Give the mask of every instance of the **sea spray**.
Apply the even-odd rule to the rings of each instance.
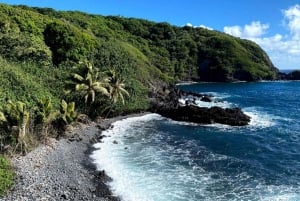
[[[300,139],[299,124],[300,126],[298,111],[294,109],[299,107],[300,95],[294,92],[300,87],[300,83],[268,83],[249,84],[243,83],[243,88],[239,84],[225,85],[222,90],[231,95],[225,97],[224,101],[240,106],[253,119],[248,127],[233,127],[215,124],[207,126],[185,123],[181,123],[167,119],[155,114],[151,114],[141,117],[130,118],[114,123],[114,127],[104,132],[104,143],[95,144],[97,150],[91,156],[94,160],[99,170],[104,170],[113,179],[110,185],[114,193],[127,201],[142,201],[189,200],[193,201],[204,200],[299,200],[300,191],[299,187],[300,181],[300,157],[299,153]],[[214,90],[214,86],[204,85],[199,85],[191,87],[202,92]],[[222,92],[219,85],[215,89],[217,94]],[[279,98],[276,93],[280,93],[285,98]],[[271,89],[273,91],[266,91],[261,89]]]

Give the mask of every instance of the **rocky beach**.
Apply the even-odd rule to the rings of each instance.
[[[105,183],[111,179],[102,171],[97,171],[92,161],[89,156],[93,150],[92,146],[95,142],[99,142],[102,138],[101,131],[110,127],[111,123],[121,119],[137,115],[124,116],[97,121],[97,123],[81,124],[77,125],[75,129],[66,133],[66,137],[62,139],[58,140],[50,138],[45,145],[41,145],[37,148],[29,153],[25,156],[17,156],[12,159],[12,163],[16,173],[16,177],[15,184],[8,194],[4,197],[0,198],[1,201],[52,200],[85,200],[116,201],[120,198],[114,197]]]

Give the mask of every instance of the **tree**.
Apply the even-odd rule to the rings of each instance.
[[[129,96],[129,94],[127,90],[125,88],[125,84],[121,77],[120,76],[115,70],[110,70],[107,72],[108,76],[108,91],[111,102],[111,106],[110,104],[105,110],[107,110],[109,107],[109,110],[106,116],[107,116],[110,114],[111,110],[116,103],[120,100],[124,106],[125,102],[124,95]]]
[[[23,145],[24,147],[24,151],[26,152],[27,145],[25,141],[26,134],[29,121],[30,117],[30,112],[26,109],[26,104],[20,101],[15,102],[15,103],[9,100],[5,106],[5,108],[3,114],[7,123],[8,123],[11,130],[12,131],[16,129],[18,131],[17,136],[17,144],[15,148],[15,151],[20,145],[21,151],[22,152],[23,150]]]
[[[125,88],[125,84],[123,80],[121,78],[116,72],[115,70],[112,70],[108,71],[108,73],[109,78],[108,79],[108,92],[110,97],[114,104],[116,104],[118,101],[120,99],[123,105],[125,103],[124,96],[124,95],[129,96],[129,94],[127,90]]]
[[[38,104],[39,107],[37,113],[37,121],[42,124],[42,132],[41,132],[44,137],[47,137],[48,135],[49,126],[51,125],[51,121],[52,123],[58,116],[58,111],[53,110],[52,103],[50,98],[44,98],[40,100]]]
[[[78,62],[90,53],[94,48],[97,42],[91,34],[84,32],[72,25],[68,23],[54,22],[47,25],[43,33],[46,45],[48,45],[52,52],[52,60],[55,65],[59,65],[62,61],[69,61]]]
[[[61,114],[61,118],[65,124],[66,125],[70,124],[76,121],[78,117],[78,113],[75,110],[75,104],[74,102],[68,103],[64,100],[62,100],[61,105],[60,112]]]
[[[108,96],[109,94],[106,88],[108,80],[100,77],[100,74],[98,70],[95,70],[90,62],[85,62],[85,64],[83,68],[81,68],[79,72],[73,74],[73,83],[76,87],[72,89],[76,91],[77,91],[83,95],[84,97],[85,103],[87,104],[88,102],[93,103],[95,102],[96,93],[100,93]]]

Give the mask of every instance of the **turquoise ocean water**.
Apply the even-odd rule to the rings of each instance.
[[[186,85],[180,85],[182,89],[195,92],[212,94],[219,101],[218,105],[225,107],[241,107],[252,119],[249,126],[241,127],[232,127],[218,124],[210,125],[198,125],[173,121],[154,114],[131,118],[116,122],[113,128],[105,131],[104,135],[110,136],[101,143],[95,145],[97,149],[91,156],[100,170],[104,169],[113,180],[110,185],[114,193],[126,201],[161,201],[238,200],[287,200],[300,201],[300,82],[259,82],[257,83],[238,83],[226,84],[210,83]]]

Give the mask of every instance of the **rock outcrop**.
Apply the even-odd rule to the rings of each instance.
[[[209,102],[213,101],[211,96],[204,94],[199,94],[184,92],[175,87],[168,87],[170,88],[165,88],[157,93],[156,92],[156,97],[153,97],[151,102],[152,104],[151,111],[159,114],[168,118],[179,121],[183,121],[196,123],[203,124],[210,124],[217,123],[229,125],[234,126],[243,126],[248,125],[250,121],[250,117],[243,113],[240,108],[224,108],[213,106],[215,107],[200,107],[195,104],[193,100],[197,99]],[[190,97],[185,103],[180,103],[179,100],[183,97]]]
[[[246,115],[242,112],[240,108],[228,108],[224,109],[220,107],[213,107],[209,108],[205,107],[199,107],[192,105],[185,105],[185,106],[174,108],[161,108],[156,112],[163,116],[179,121],[184,121],[202,124],[210,124],[217,123],[229,125],[234,126],[241,126],[248,125],[249,121],[250,121],[250,117]]]

